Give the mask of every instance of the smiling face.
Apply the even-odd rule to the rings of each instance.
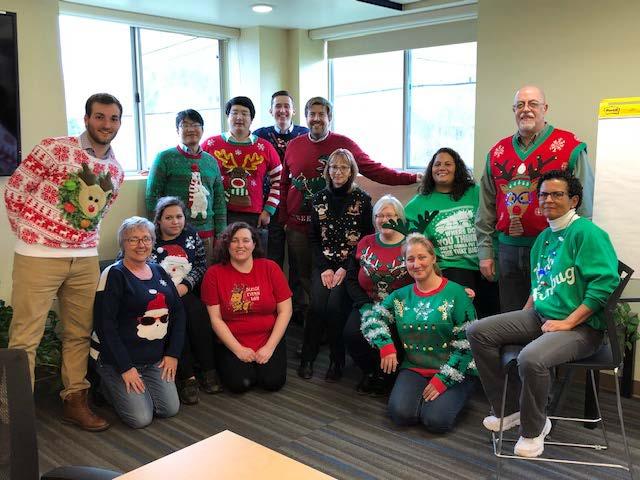
[[[405,254],[405,260],[407,271],[412,278],[417,282],[424,281],[430,278],[430,276],[435,274],[434,267],[436,259],[422,243],[412,243],[407,246]]]
[[[184,214],[180,206],[176,205],[171,205],[164,209],[159,220],[159,226],[162,237],[165,240],[171,240],[180,235],[185,225],[185,219]]]
[[[350,178],[351,174],[351,166],[348,159],[341,155],[336,155],[331,161],[328,167],[329,176],[334,188],[339,188],[346,184]]]
[[[152,237],[149,231],[143,227],[135,227],[124,232],[123,251],[124,259],[137,263],[145,262],[151,253],[152,247]]]
[[[306,118],[307,124],[310,130],[310,137],[315,140],[323,138],[328,134],[329,128],[329,124],[331,119],[327,112],[327,108],[323,105],[316,105],[318,104],[309,106]]]
[[[235,232],[231,239],[229,247],[229,252],[231,260],[237,263],[242,263],[251,258],[256,245],[255,244],[252,238],[251,231],[245,228],[241,228]]]
[[[117,104],[105,104],[94,102],[91,107],[91,115],[84,117],[85,126],[91,141],[99,145],[109,145],[118,132],[121,124],[121,113]]]
[[[195,151],[203,135],[203,127],[198,121],[185,117],[180,123],[178,127],[178,133],[183,144]]]
[[[545,123],[545,115],[548,108],[544,94],[539,88],[532,86],[527,86],[522,88],[517,92],[514,100],[513,109],[518,130],[521,135],[525,137],[530,137],[541,131]]]
[[[550,179],[544,181],[541,186],[538,194],[540,209],[545,217],[549,220],[554,220],[566,214],[571,209],[576,207],[579,196],[569,197],[567,182],[561,179]]]
[[[251,113],[249,108],[239,105],[233,105],[230,109],[228,117],[228,122],[229,130],[236,139],[244,139],[249,136],[251,123],[252,123]]]
[[[277,125],[280,130],[287,130],[291,125],[292,121],[292,117],[295,113],[292,99],[285,95],[280,95],[273,98],[271,107],[269,112],[273,117]]]
[[[436,157],[432,166],[432,175],[437,191],[450,191],[453,186],[456,168],[454,158],[449,153],[441,152]]]

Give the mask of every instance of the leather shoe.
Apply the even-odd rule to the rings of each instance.
[[[198,381],[194,378],[190,378],[179,382],[178,388],[178,392],[181,403],[188,405],[193,405],[199,403],[198,385]]]
[[[108,429],[110,425],[107,420],[94,413],[89,406],[88,401],[88,390],[87,389],[69,394],[63,401],[63,415],[62,420],[67,423],[73,424],[84,430],[94,432],[102,431]]]
[[[360,395],[365,395],[370,393],[373,385],[374,379],[374,373],[363,374],[361,379],[356,388],[356,392]]]
[[[298,368],[297,372],[300,377],[304,379],[311,379],[313,375],[313,362],[303,360]]]
[[[331,361],[329,367],[325,375],[325,381],[332,383],[338,382],[342,377],[342,365]]]
[[[202,373],[202,377],[200,380],[200,386],[203,391],[208,394],[214,394],[222,392],[223,388],[220,379],[216,370],[208,370]]]

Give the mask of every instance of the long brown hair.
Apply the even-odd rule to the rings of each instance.
[[[265,255],[260,243],[258,234],[256,229],[245,222],[234,222],[226,227],[222,233],[219,240],[216,244],[214,255],[214,263],[219,263],[226,264],[230,263],[230,257],[229,248],[231,244],[231,241],[236,232],[241,229],[248,229],[250,232],[252,240],[255,245],[252,255],[253,258],[263,258]]]

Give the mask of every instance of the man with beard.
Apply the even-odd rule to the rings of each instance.
[[[110,145],[121,126],[122,107],[117,98],[105,93],[91,95],[86,103],[84,120],[86,129],[79,137],[46,138],[37,145],[9,179],[5,193],[6,209],[11,227],[16,237],[12,293],[13,317],[9,333],[9,348],[19,348],[27,351],[33,385],[36,351],[43,334],[52,299],[57,297],[63,330],[62,343],[63,420],[89,431],[100,431],[109,428],[108,422],[94,413],[88,404],[87,364],[93,320],[92,312],[99,271],[97,246],[100,221],[117,196],[124,174]]]
[[[539,87],[526,85],[516,92],[512,107],[518,131],[513,135],[502,139],[490,149],[481,182],[479,207],[476,218],[476,226],[481,274],[491,281],[496,275],[496,255],[498,263],[498,278],[501,312],[521,310],[530,294],[530,250],[538,234],[548,226],[540,210],[536,190],[540,175],[551,170],[569,170],[579,179],[584,188],[582,205],[578,212],[582,216],[591,218],[594,180],[592,171],[588,161],[585,143],[580,142],[573,133],[555,128],[544,120],[548,107],[544,93]],[[494,238],[497,234],[498,250],[494,253]]]

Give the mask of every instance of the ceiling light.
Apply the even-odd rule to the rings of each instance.
[[[257,4],[252,6],[252,10],[257,13],[270,13],[273,9],[273,7],[269,5],[263,4]]]

